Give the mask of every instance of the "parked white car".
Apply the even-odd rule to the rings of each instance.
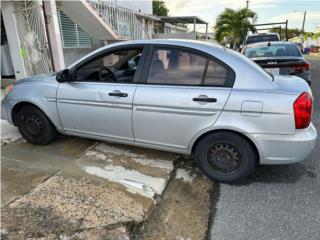
[[[247,36],[245,41],[244,44],[245,45],[261,42],[267,42],[280,41],[280,35],[277,33],[255,33],[257,34],[252,34]]]
[[[193,155],[199,166],[208,177],[215,180],[229,182],[248,176],[258,164],[287,164],[301,161],[307,157],[315,145],[317,133],[311,122],[313,99],[309,86],[303,79],[293,76],[272,76],[246,57],[234,51],[206,42],[178,40],[141,40],[122,42],[106,46],[93,52],[57,74],[42,75],[20,80],[7,88],[7,94],[2,103],[2,117],[18,127],[22,135],[30,142],[36,144],[48,144],[53,140],[57,131],[63,134],[133,145],[184,154]]]

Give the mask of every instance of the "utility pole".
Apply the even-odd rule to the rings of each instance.
[[[246,8],[249,9],[249,0],[246,0]]]
[[[288,41],[288,20],[286,20],[286,27],[285,31],[286,37],[286,41]]]
[[[306,16],[306,10],[304,11],[296,11],[298,10],[294,11],[295,13],[299,12],[304,13],[303,19],[303,23],[302,27],[301,32],[304,33],[304,29]]]
[[[302,33],[304,33],[305,20],[306,16],[306,9],[304,12],[303,22],[302,29]]]

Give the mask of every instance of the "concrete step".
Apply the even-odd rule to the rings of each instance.
[[[174,168],[173,163],[180,156],[172,154],[158,151],[125,146],[100,143],[93,149],[89,151],[83,156],[76,161],[82,170],[91,175],[97,176],[122,185],[130,192],[140,194],[146,197],[152,198],[156,195],[161,195]]]
[[[117,34],[113,31],[111,26],[106,22],[103,19],[95,9],[85,0],[81,0],[79,1],[57,1],[57,6],[86,32],[94,38],[101,40],[117,40]]]

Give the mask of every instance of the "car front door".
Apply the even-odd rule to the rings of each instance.
[[[118,140],[133,141],[132,120],[132,106],[134,94],[137,86],[135,83],[139,66],[139,60],[142,54],[142,48],[135,49],[118,50],[104,54],[92,59],[92,57],[72,70],[73,80],[69,82],[59,84],[57,95],[57,105],[59,116],[65,131],[70,134],[97,138]]]
[[[232,70],[219,61],[211,58],[208,55],[188,49],[175,48],[162,46],[163,47],[154,47],[148,61],[150,66],[145,78],[145,83],[138,86],[135,95],[133,106],[133,124],[135,140],[137,142],[179,150],[186,150],[192,138],[201,131],[212,126],[216,121],[220,114],[231,92],[231,86],[234,80],[234,74]]]

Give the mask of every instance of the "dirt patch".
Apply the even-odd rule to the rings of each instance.
[[[213,186],[213,183],[202,175],[198,170],[189,168],[191,169],[177,169],[176,174],[170,181],[167,187],[155,210],[150,217],[147,222],[143,224],[132,233],[132,239],[141,240],[183,239],[197,240],[205,238],[208,223],[210,206],[210,192]]]

